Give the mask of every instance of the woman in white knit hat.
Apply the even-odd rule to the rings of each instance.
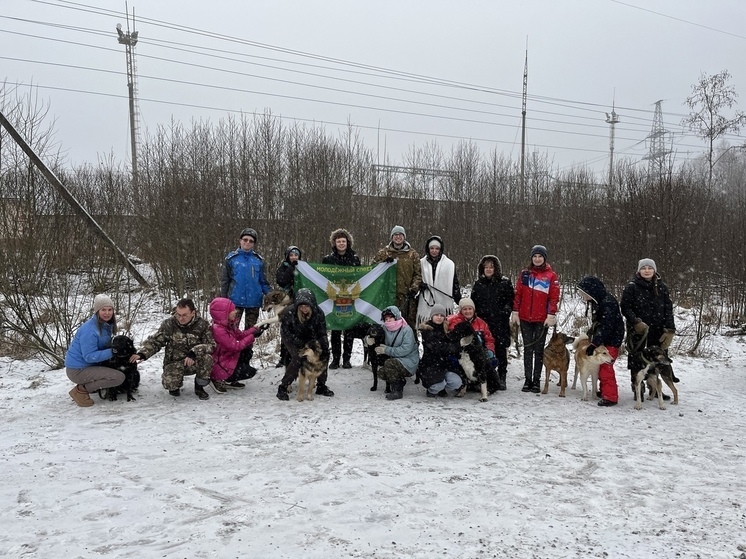
[[[89,394],[100,389],[118,386],[124,382],[125,378],[123,373],[115,369],[97,365],[112,358],[111,340],[117,329],[115,315],[114,303],[108,295],[100,294],[94,298],[93,311],[94,315],[79,328],[74,337],[66,354],[65,361],[66,373],[69,379],[77,385],[68,393],[76,404],[82,407],[88,407],[94,404]]]

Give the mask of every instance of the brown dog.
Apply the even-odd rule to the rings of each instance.
[[[328,364],[328,360],[321,359],[322,348],[318,342],[314,341],[300,349],[299,355],[304,359],[298,375],[298,390],[297,401],[301,403],[305,399],[310,400],[314,400],[314,393],[318,377],[324,372]]]
[[[566,335],[555,330],[547,346],[544,350],[543,359],[543,363],[546,370],[546,374],[544,386],[542,393],[547,395],[550,378],[550,372],[553,370],[558,372],[560,376],[560,381],[558,384],[560,387],[559,397],[565,397],[565,390],[567,386],[567,373],[569,368],[570,358],[570,352],[566,346],[576,339]]]
[[[572,389],[575,389],[579,374],[580,375],[583,391],[583,395],[581,399],[584,401],[588,401],[588,393],[587,380],[591,375],[593,384],[592,395],[595,400],[597,398],[598,384],[598,373],[601,365],[612,363],[614,360],[604,345],[597,346],[592,355],[588,357],[586,350],[590,344],[590,341],[584,333],[573,342],[573,347],[575,351],[575,374]]]
[[[281,290],[273,290],[264,295],[263,300],[262,310],[266,312],[274,311],[274,315],[259,321],[254,325],[257,327],[279,323],[281,320],[283,315],[287,310],[293,301],[288,294]]]

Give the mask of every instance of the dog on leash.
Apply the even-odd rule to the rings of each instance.
[[[578,376],[580,376],[583,390],[583,395],[581,400],[588,401],[588,390],[587,381],[589,376],[592,377],[592,391],[593,399],[597,399],[598,383],[598,374],[601,364],[611,364],[614,360],[604,345],[597,346],[592,355],[588,356],[585,351],[591,344],[587,336],[584,334],[575,339],[573,343],[573,348],[575,351],[575,372],[572,389],[575,389]]]
[[[305,399],[310,400],[314,400],[314,394],[316,387],[318,377],[325,371],[328,365],[328,358],[322,360],[322,349],[319,343],[314,340],[303,347],[299,350],[299,354],[302,358],[302,365],[298,374],[298,388],[297,401],[301,403]]]
[[[660,410],[666,410],[662,395],[662,385],[661,378],[666,382],[673,394],[673,404],[678,405],[678,392],[673,380],[673,371],[671,365],[672,362],[664,350],[657,346],[649,346],[641,351],[640,358],[645,365],[643,368],[635,372],[635,385],[634,385],[636,400],[635,409],[638,410],[642,409],[642,400],[645,398],[641,391],[642,380],[646,381],[648,387],[649,399],[653,399],[656,391]]]
[[[386,360],[390,358],[388,355],[375,353],[375,347],[381,345],[385,345],[385,333],[383,327],[378,324],[367,325],[367,332],[363,340],[371,366],[373,377],[373,386],[369,389],[376,392],[378,384],[378,378],[377,374],[379,367],[383,366]],[[390,393],[390,384],[386,381],[385,393]]]
[[[273,290],[264,295],[263,299],[262,310],[266,312],[274,312],[273,316],[258,321],[255,325],[256,328],[266,327],[280,322],[284,314],[288,309],[292,305],[293,301],[287,293],[281,290]]]
[[[565,397],[565,390],[567,386],[567,373],[569,368],[570,358],[570,354],[566,344],[574,343],[575,338],[559,332],[555,330],[543,354],[543,362],[546,372],[545,383],[541,394],[547,394],[550,380],[550,372],[553,370],[558,372],[560,377],[559,385],[560,389],[559,397]]]
[[[117,335],[112,338],[111,343],[111,347],[113,354],[112,358],[99,364],[100,365],[118,370],[125,375],[125,380],[119,386],[98,390],[100,399],[107,399],[111,401],[116,401],[118,394],[127,394],[127,401],[136,401],[132,393],[138,390],[140,382],[140,376],[136,363],[130,363],[129,358],[137,352],[132,339],[125,335]]]
[[[479,341],[471,324],[467,322],[459,322],[446,334],[450,340],[457,343],[460,347],[458,362],[466,378],[460,390],[455,396],[463,397],[469,383],[478,385],[481,393],[480,402],[487,402],[487,378],[490,366],[486,351]]]

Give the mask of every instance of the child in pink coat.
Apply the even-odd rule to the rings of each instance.
[[[213,320],[212,332],[216,345],[213,355],[213,367],[211,373],[211,384],[217,393],[226,393],[228,388],[242,389],[246,385],[239,381],[253,377],[257,370],[250,366],[250,361],[253,354],[252,346],[255,340],[263,331],[259,328],[251,327],[247,330],[239,330],[237,320],[238,312],[233,302],[229,298],[217,297],[210,304],[209,311]]]

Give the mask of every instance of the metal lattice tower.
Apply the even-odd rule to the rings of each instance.
[[[618,115],[615,111],[615,104],[613,104],[611,113],[606,113],[606,121],[610,126],[610,151],[609,170],[608,185],[610,189],[612,187],[613,175],[614,144],[615,142],[615,126],[619,121]]]
[[[135,47],[138,41],[138,32],[134,29],[135,25],[134,9],[133,7],[132,20],[132,31],[130,31],[130,21],[129,14],[127,14],[127,29],[126,34],[122,29],[122,24],[117,24],[116,28],[118,36],[118,43],[125,45],[127,73],[127,82],[129,98],[130,133],[131,140],[132,177],[134,192],[135,203],[139,203],[138,188],[138,171],[137,160],[138,142],[139,114],[137,100],[137,73],[135,55]]]
[[[646,139],[648,142],[648,155],[642,159],[649,161],[649,166],[648,173],[650,178],[659,178],[663,176],[664,165],[667,157],[672,151],[666,150],[665,143],[665,137],[668,131],[664,129],[661,106],[662,100],[655,102],[655,109],[653,123],[651,132]]]

